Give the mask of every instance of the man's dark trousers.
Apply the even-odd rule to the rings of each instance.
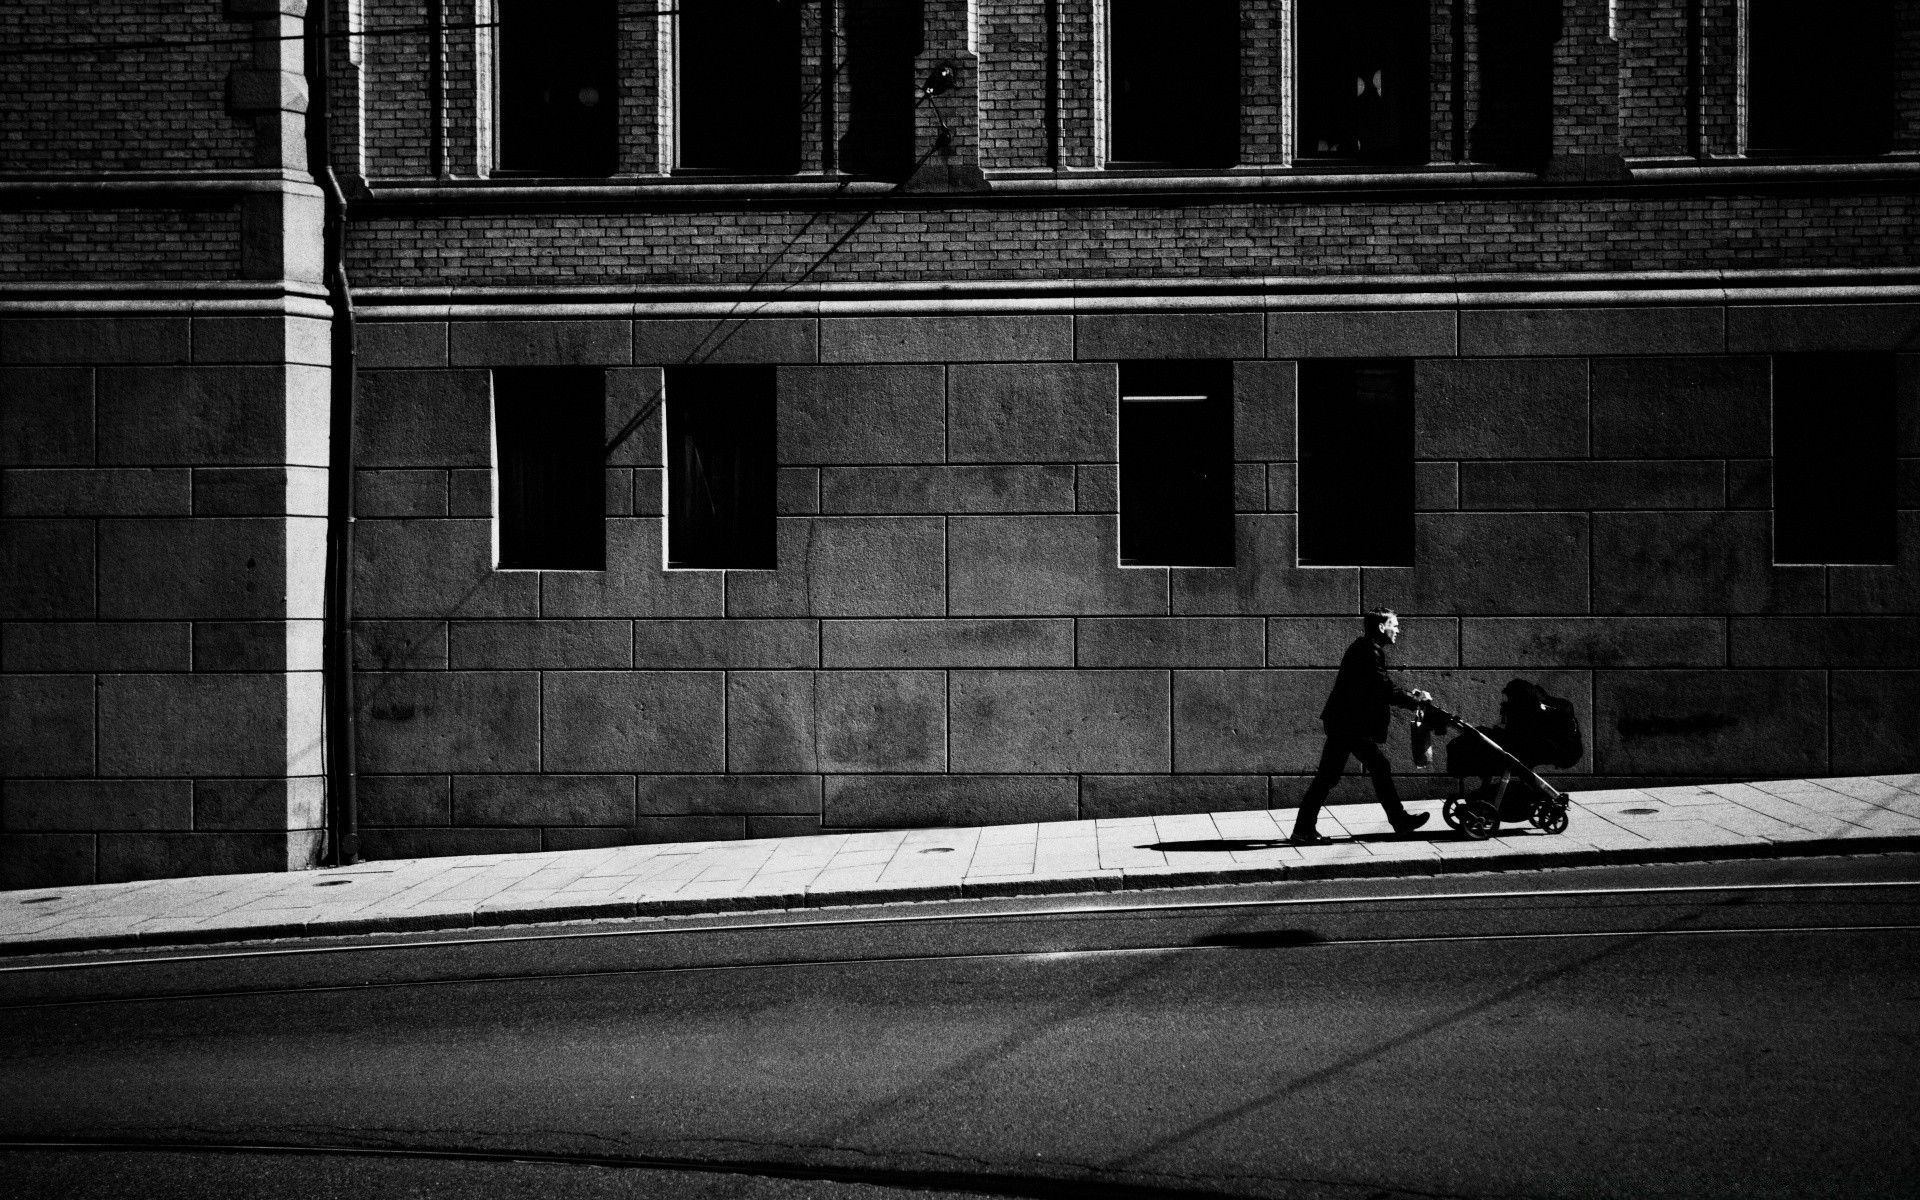
[[[1371,777],[1377,798],[1396,827],[1407,819],[1408,815],[1397,795],[1388,761],[1379,743],[1366,736],[1329,733],[1315,776],[1302,801],[1296,817],[1294,836],[1314,833],[1319,812],[1326,798],[1343,774],[1349,756],[1357,758]]]

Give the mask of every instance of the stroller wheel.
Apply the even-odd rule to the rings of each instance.
[[[1483,800],[1470,800],[1463,802],[1458,829],[1469,838],[1476,840],[1487,840],[1497,831],[1500,823],[1498,811],[1491,803]]]
[[[1569,817],[1566,805],[1543,801],[1536,806],[1531,818],[1532,823],[1546,833],[1555,835],[1563,833],[1568,828]]]
[[[1462,812],[1467,802],[1466,796],[1456,795],[1448,798],[1444,803],[1441,812],[1442,818],[1449,827],[1458,830],[1462,827]]]

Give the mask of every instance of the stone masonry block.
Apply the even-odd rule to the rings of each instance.
[[[958,362],[1007,362],[1073,359],[1074,330],[1071,315],[976,316],[904,316],[825,318],[820,323],[820,362],[831,363]]]
[[[940,771],[946,767],[947,713],[947,676],[941,671],[822,671],[815,676],[816,740],[820,770],[831,772],[878,772],[901,773]]]
[[[536,320],[532,321],[455,321],[449,325],[449,362],[454,366],[625,366],[633,363],[632,322],[616,320]]]
[[[100,678],[97,702],[99,729],[99,775],[112,777],[284,775],[290,764],[289,722],[292,709],[288,677],[281,674],[220,674],[113,675]]]
[[[192,473],[185,468],[69,469],[7,470],[0,478],[0,515],[15,517],[184,516],[192,513]]]
[[[1310,772],[1317,762],[1324,736],[1319,716],[1333,681],[1333,672],[1294,670],[1186,670],[1173,672],[1173,717],[1174,769],[1183,773]]]
[[[486,518],[491,520],[493,515],[493,472],[487,469],[455,469],[447,472],[448,486],[447,515],[454,517]]]
[[[1704,512],[1600,513],[1593,515],[1593,604],[1595,613],[1772,613],[1819,612],[1823,606],[1821,567],[1777,567],[1772,564],[1770,514],[1762,512]]]
[[[1908,772],[1920,758],[1920,724],[1913,721],[1913,714],[1920,709],[1920,671],[1841,671],[1832,673],[1830,688],[1832,735],[1830,771],[1839,776]]]
[[[824,799],[824,825],[835,828],[965,827],[1071,820],[1077,817],[1077,781],[1072,775],[936,775],[902,776],[871,775],[827,778]]]
[[[783,464],[898,464],[939,462],[945,460],[945,368],[940,366],[873,366],[779,367],[777,452]]]
[[[0,467],[86,465],[94,462],[94,371],[88,368],[0,368]]]
[[[727,675],[725,725],[727,768],[732,771],[778,773],[818,771],[819,767],[817,740],[817,701],[814,671],[734,671]]]
[[[1467,509],[1530,510],[1574,510],[1693,509],[1725,507],[1727,474],[1723,460],[1682,460],[1678,459],[1551,462],[1469,462],[1460,464],[1460,507]]]
[[[673,775],[641,776],[638,781],[638,809],[641,815],[810,815],[817,819],[821,809],[822,780],[819,775]]]
[[[145,879],[288,871],[295,847],[288,833],[136,832],[132,833],[102,833],[98,839],[98,881],[104,884]]]
[[[759,839],[805,837],[817,836],[825,832],[817,808],[815,812],[804,815],[750,814],[746,816],[746,838]]]
[[[1082,820],[1110,818],[1261,810],[1269,806],[1268,778],[1263,775],[1125,775],[1117,776],[1082,776],[1080,799]]]
[[[675,365],[690,364],[809,364],[820,361],[818,323],[814,318],[701,319],[635,320],[632,362],[639,364]]]
[[[1362,599],[1367,608],[1386,607],[1418,614],[1551,614],[1588,612],[1589,599],[1589,517],[1581,513],[1461,513],[1416,514],[1414,567],[1363,567]]]
[[[357,670],[382,671],[409,670],[445,670],[448,664],[447,623],[437,621],[401,621],[356,619],[353,624],[355,666]]]
[[[486,670],[625,669],[632,666],[632,622],[617,620],[571,620],[547,619],[530,621],[453,621],[448,628],[449,667],[456,670]]]
[[[1501,359],[1421,360],[1415,367],[1415,454],[1420,459],[1480,459],[1583,457],[1588,453],[1588,366],[1585,359]]]
[[[292,362],[325,367],[331,364],[331,322],[319,318],[288,316],[211,316],[192,319],[192,357],[195,364]]]
[[[1074,467],[1066,464],[1055,465],[916,467],[828,467],[821,472],[820,511],[830,514],[896,514],[1073,512],[1074,503]]]
[[[406,467],[446,467],[491,468],[491,380],[485,371],[365,371],[360,374],[356,426],[357,465],[363,469]]]
[[[1727,507],[1739,509],[1770,509],[1772,505],[1772,463],[1770,459],[1758,460],[1735,460],[1726,461],[1727,481]]]
[[[723,583],[719,571],[667,570],[661,543],[664,522],[659,518],[608,519],[605,524],[606,569],[602,571],[539,571],[540,615],[547,618],[574,617],[634,618],[649,617],[718,617],[721,613]],[[515,575],[521,572],[500,572],[498,578]]]
[[[540,727],[544,770],[587,773],[713,772],[725,769],[725,676],[718,672],[654,672],[628,671],[549,673],[543,677]]]
[[[1452,309],[1379,311],[1348,310],[1320,312],[1280,311],[1267,313],[1267,356],[1278,359],[1374,357],[1451,357],[1458,353],[1458,318]]]
[[[1732,618],[1728,627],[1729,664],[1736,667],[1920,668],[1920,616],[1870,616],[1862,617],[1812,616],[1773,618]]]
[[[1291,361],[1234,362],[1233,375],[1234,407],[1234,457],[1241,461],[1293,461],[1297,458],[1296,415],[1298,363]]]
[[[370,618],[413,617],[417,618],[538,616],[540,576],[533,572],[498,572],[492,566],[492,531],[489,522],[475,520],[359,521],[355,536],[355,613]]]
[[[1459,319],[1460,353],[1465,356],[1554,356],[1664,354],[1716,354],[1726,349],[1726,310],[1716,307],[1656,308],[1594,308],[1556,309],[1497,309],[1461,311]]]
[[[447,517],[447,471],[410,469],[406,470],[364,470],[358,472],[355,498],[356,516],[369,518]]]
[[[356,685],[360,770],[372,774],[419,774],[465,772],[532,772],[541,770],[542,697],[537,672],[467,672],[421,671],[361,674]]]
[[[777,524],[779,570],[770,572],[728,572],[726,604],[729,616],[903,617],[943,615],[947,610],[946,555],[943,519],[915,517],[780,518]]]
[[[787,467],[778,469],[776,479],[776,513],[781,516],[816,515],[821,511],[821,472],[819,468],[803,467],[799,468]]]
[[[1914,614],[1920,606],[1920,531],[1920,510],[1902,510],[1896,514],[1898,564],[1874,566],[1832,566],[1827,568],[1828,586],[1827,611],[1835,613],[1873,614]]]
[[[362,856],[366,861],[540,852],[545,846],[540,828],[462,828],[406,828],[362,829],[360,845]]]
[[[632,775],[455,775],[452,780],[452,822],[465,826],[630,826],[635,816],[635,781]]]
[[[359,777],[357,790],[360,820],[363,828],[370,826],[446,826],[452,824],[450,777],[442,774],[428,775],[363,775]]]
[[[660,402],[664,389],[664,373],[658,366],[608,370],[605,377],[605,434],[610,446],[616,438],[622,439],[605,461],[611,467],[640,467],[664,465],[664,412]]]
[[[228,832],[264,832],[322,828],[326,822],[325,780],[317,777],[290,778],[202,779],[192,783],[192,828],[205,831]]]
[[[1233,477],[1234,511],[1238,513],[1257,513],[1267,511],[1267,463],[1235,463]]]
[[[1816,304],[1812,305],[1740,306],[1728,309],[1728,350],[1737,353],[1780,353],[1834,351],[1920,350],[1920,304]]]
[[[8,671],[55,672],[139,672],[184,671],[192,668],[191,626],[183,622],[119,622],[14,622],[0,627],[0,663]]]
[[[1258,313],[1211,314],[1189,313],[1164,313],[1147,315],[1081,315],[1075,317],[1075,358],[1082,361],[1109,361],[1163,359],[1265,359],[1264,318]]]
[[[328,515],[328,471],[323,468],[278,465],[257,467],[219,467],[195,469],[192,473],[192,513],[197,516],[274,516],[287,515],[321,517]]]
[[[1118,513],[1119,504],[1118,464],[1082,464],[1075,467],[1076,511],[1084,513]]]
[[[1257,617],[1145,617],[1137,618],[1082,618],[1076,624],[1076,666],[1093,668],[1198,667],[1258,667],[1264,664],[1265,623]]]
[[[1235,566],[1231,568],[1179,568],[1171,571],[1171,611],[1179,615],[1353,612],[1358,604],[1359,574],[1355,568],[1298,567],[1297,562],[1297,518],[1291,514],[1238,514],[1235,518]]]
[[[955,517],[948,520],[950,611],[957,616],[1023,616],[1093,614],[1163,614],[1167,612],[1166,568],[1119,568],[1117,517],[1087,514],[1068,516]]]
[[[928,620],[850,620],[821,623],[822,666],[847,668],[902,667],[936,668],[995,667],[1069,667],[1074,665],[1073,623],[1066,619],[1002,620],[989,619],[936,619]]]
[[[0,890],[54,888],[95,883],[96,837],[91,834],[0,834]]]
[[[287,368],[261,366],[103,368],[97,373],[97,460],[103,465],[225,465],[285,463],[288,459],[289,427],[285,418],[290,372]]]
[[[106,618],[269,618],[287,615],[289,602],[288,521],[270,518],[191,518],[100,521],[99,611]]]
[[[231,622],[195,622],[193,629],[193,670],[200,672],[224,672],[310,670],[321,669],[321,650],[317,622],[264,620]]]
[[[182,317],[143,318],[135,317],[9,320],[5,323],[4,339],[0,341],[0,362],[7,364],[171,364],[188,362],[191,350],[190,320]]]
[[[1726,624],[1723,618],[1691,616],[1653,617],[1609,617],[1500,617],[1463,619],[1461,631],[1462,661],[1468,667],[1510,667],[1518,669],[1548,667],[1647,668],[1714,667],[1727,663]]]
[[[56,619],[87,618],[95,615],[95,580],[96,542],[94,522],[81,520],[0,520],[0,618]]]
[[[1062,363],[1025,364],[995,363],[957,366],[950,369],[947,408],[948,434],[947,459],[956,462],[1107,462],[1117,457],[1117,372],[1114,365]]]
[[[951,769],[957,772],[1165,772],[1171,769],[1168,675],[1166,671],[1046,671],[952,671],[949,683]]]
[[[1454,511],[1461,508],[1461,464],[1454,462],[1415,462],[1415,511]]]
[[[448,365],[448,324],[444,322],[361,322],[356,323],[356,364],[360,369],[443,368]]]
[[[748,818],[738,815],[715,815],[711,816],[644,816],[637,818],[632,834],[632,845],[669,843],[680,844],[735,840],[745,837]]]
[[[1337,667],[1350,644],[1363,633],[1364,625],[1359,616],[1303,616],[1295,617],[1272,617],[1267,620],[1266,666],[1273,667]],[[1387,652],[1391,669],[1415,667],[1450,667],[1459,665],[1460,620],[1447,617],[1401,617],[1399,641]]]
[[[763,619],[733,618],[717,620],[643,620],[633,623],[633,666],[644,669],[746,669],[813,668],[820,665],[820,622],[810,619]]]
[[[1596,717],[1592,728],[1593,770],[1610,774],[1674,774],[1788,778],[1824,775],[1829,770],[1826,675],[1817,671],[1717,671],[1605,672],[1596,677]]]
[[[1771,369],[1769,359],[1758,357],[1599,359],[1592,367],[1593,455],[1599,458],[1694,458],[1719,456],[1763,458],[1771,454]]]
[[[95,767],[95,680],[89,675],[0,675],[0,775],[10,779],[22,777],[92,775]]]

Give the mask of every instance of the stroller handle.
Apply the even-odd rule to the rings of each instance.
[[[1551,799],[1558,799],[1561,793],[1524,763],[1481,730],[1469,722],[1429,701],[1421,705],[1421,719],[1438,719],[1442,724],[1441,732],[1448,728],[1459,728],[1476,736],[1510,764],[1515,771],[1528,779]]]

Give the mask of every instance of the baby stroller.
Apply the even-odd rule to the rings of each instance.
[[[1503,688],[1502,724],[1484,731],[1431,703],[1424,705],[1419,724],[1432,735],[1454,727],[1465,731],[1446,745],[1446,771],[1455,781],[1453,792],[1441,807],[1446,824],[1478,841],[1491,837],[1503,822],[1529,822],[1549,835],[1564,833],[1569,823],[1567,798],[1537,774],[1533,767],[1549,764],[1564,769],[1577,764],[1584,752],[1579,723],[1571,702],[1552,696],[1529,681],[1514,679]],[[1468,777],[1479,777],[1480,785],[1468,790]]]

